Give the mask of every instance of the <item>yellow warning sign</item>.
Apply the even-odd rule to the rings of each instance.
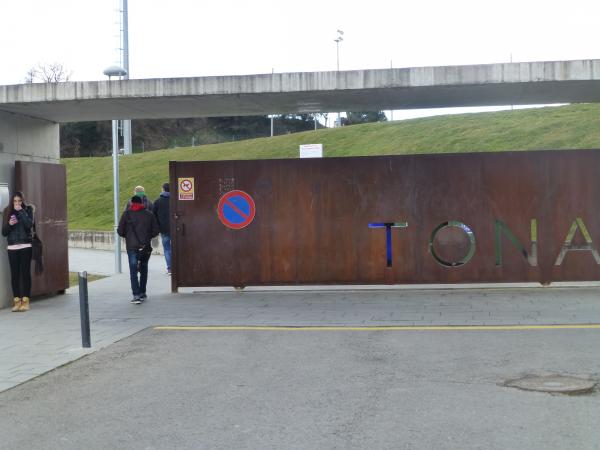
[[[184,178],[178,178],[178,196],[179,200],[194,200],[194,177],[186,177]]]

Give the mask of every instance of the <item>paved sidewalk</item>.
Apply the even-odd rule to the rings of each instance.
[[[96,250],[92,249],[69,248],[69,270],[72,272],[87,271],[87,273],[111,276],[115,274],[115,253],[111,251]],[[149,274],[153,275],[164,274],[166,267],[165,260],[162,255],[152,255],[149,262]],[[126,253],[121,252],[121,260],[122,272],[128,275],[128,262]]]
[[[108,277],[88,284],[89,293],[92,349],[82,349],[81,343],[78,290],[72,288],[64,295],[32,302],[32,310],[27,313],[13,313],[8,309],[0,310],[0,392],[152,326],[163,325],[277,325],[300,326],[323,325],[361,326],[452,325],[557,324],[579,324],[600,323],[600,289],[596,287],[531,287],[459,289],[385,289],[363,290],[351,288],[340,290],[257,290],[237,292],[231,289],[175,294],[170,294],[170,277],[164,274],[164,258],[155,254],[150,261],[148,291],[149,301],[143,305],[132,305],[127,265],[122,265],[125,273]],[[70,266],[72,271],[86,270],[90,273],[112,273],[114,266],[114,253],[101,251],[70,249]]]

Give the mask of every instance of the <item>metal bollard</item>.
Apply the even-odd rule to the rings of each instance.
[[[80,312],[82,343],[82,347],[87,348],[91,347],[90,329],[89,314],[87,280],[88,275],[86,271],[78,272],[79,288]]]

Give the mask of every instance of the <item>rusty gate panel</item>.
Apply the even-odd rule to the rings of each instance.
[[[69,286],[68,257],[67,204],[66,185],[66,171],[64,166],[60,164],[41,163],[19,161],[15,162],[15,189],[23,192],[27,202],[35,205],[36,230],[43,243],[43,253],[44,271],[40,274],[36,274],[32,267],[32,297],[65,291]]]
[[[596,150],[551,151],[275,160],[193,162],[170,162],[173,221],[173,289],[186,286],[227,286],[305,284],[465,283],[476,282],[538,282],[596,280],[600,278],[600,256],[595,242],[600,239],[600,218],[595,212],[600,200],[600,152]],[[227,228],[219,219],[217,208],[221,196],[233,190],[245,191],[256,203],[255,219],[243,229]],[[179,178],[191,178],[195,184],[194,200],[179,200]]]

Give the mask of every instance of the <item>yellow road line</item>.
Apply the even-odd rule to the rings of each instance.
[[[349,326],[300,326],[296,327],[284,326],[160,326],[154,327],[154,330],[187,331],[462,331],[481,330],[485,331],[504,330],[535,330],[564,329],[600,329],[600,324],[566,324],[562,325],[558,324],[556,325],[500,325],[450,326],[367,326],[363,327]]]

